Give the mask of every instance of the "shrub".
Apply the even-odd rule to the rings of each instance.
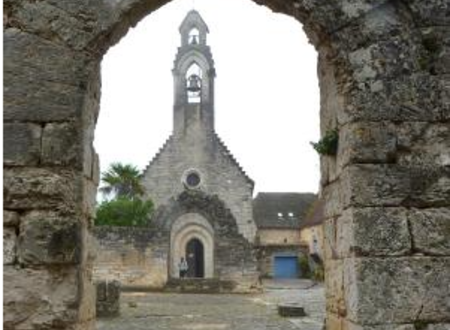
[[[301,277],[304,278],[311,278],[311,272],[308,259],[307,257],[303,255],[299,259],[299,265],[301,273]]]
[[[337,154],[338,144],[339,135],[337,129],[332,129],[334,130],[328,130],[325,134],[323,138],[317,142],[310,142],[313,147],[320,155],[324,155],[333,156]]]
[[[314,281],[321,282],[325,281],[324,280],[324,269],[322,265],[317,265],[314,270],[312,277]]]
[[[148,225],[148,220],[154,208],[154,204],[151,200],[143,201],[139,199],[130,199],[125,197],[121,197],[110,201],[105,201],[100,204],[97,209],[95,223],[96,226],[131,226],[142,227]]]

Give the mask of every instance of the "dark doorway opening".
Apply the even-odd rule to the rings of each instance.
[[[188,267],[187,277],[194,278],[204,278],[204,248],[202,243],[199,239],[193,238],[188,243],[186,247],[186,256]]]

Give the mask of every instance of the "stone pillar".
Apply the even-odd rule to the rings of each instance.
[[[91,269],[92,259],[88,247],[89,237],[88,233],[94,209],[97,169],[96,159],[91,145],[99,95],[98,66],[89,56],[27,31],[9,25],[4,32],[5,61],[4,120],[5,139],[4,144],[4,282],[4,329],[45,327],[47,329],[77,327],[88,330],[94,322],[95,312],[94,291],[91,284]]]
[[[444,15],[436,7],[413,1],[414,24],[411,23],[407,8],[386,3],[333,34],[333,44],[324,44],[320,50],[319,71],[322,98],[321,113],[322,133],[337,127],[339,131],[339,149],[336,157],[322,156],[322,183],[326,217],[325,221],[327,330],[352,329],[443,329],[450,326],[450,238],[450,126],[448,70],[449,46],[449,28],[444,33],[442,27],[420,27],[426,12],[431,20]]]

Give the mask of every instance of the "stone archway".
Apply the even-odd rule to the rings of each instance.
[[[177,218],[172,225],[170,236],[170,251],[169,274],[171,278],[178,278],[179,276],[178,264],[183,256],[186,260],[186,248],[189,242],[193,239],[197,239],[202,243],[204,252],[204,271],[203,273],[205,278],[212,278],[214,275],[214,230],[208,221],[201,215],[197,213],[185,213]]]
[[[309,37],[319,53],[319,75],[321,91],[321,127],[323,135],[330,129],[339,128],[339,149],[336,157],[323,157],[321,163],[323,195],[325,199],[327,256],[326,260],[327,304],[327,329],[395,328],[394,323],[410,329],[417,325],[430,329],[448,325],[449,306],[450,252],[448,221],[450,217],[449,129],[450,113],[450,72],[449,3],[441,0],[422,1],[356,0],[350,1],[254,0],[276,11],[290,15],[302,22]],[[91,284],[92,256],[88,248],[98,177],[98,161],[92,143],[100,96],[99,64],[103,53],[143,17],[168,1],[162,0],[17,1],[5,0],[4,5],[4,140],[4,282],[4,329],[40,327],[50,327],[89,329],[94,325],[94,291]]]

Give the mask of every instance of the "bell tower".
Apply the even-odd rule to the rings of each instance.
[[[214,63],[210,48],[207,44],[207,35],[209,32],[207,25],[197,11],[191,10],[180,25],[179,30],[181,37],[181,45],[178,50],[174,63],[173,73],[174,81],[174,135],[179,137],[194,132],[199,135],[203,132],[207,134],[214,132],[214,82],[215,74]]]

